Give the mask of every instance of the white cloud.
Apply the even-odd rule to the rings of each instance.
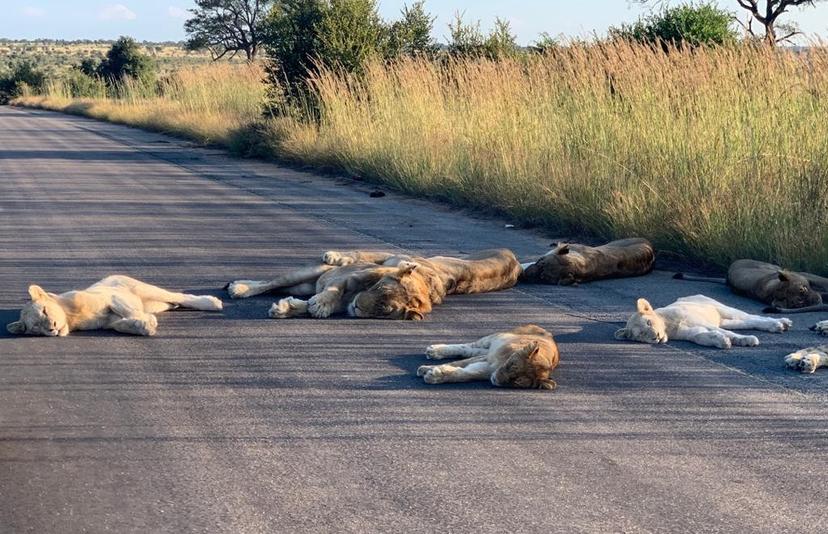
[[[22,10],[23,15],[29,17],[41,17],[45,15],[46,11],[42,8],[30,6],[26,6]]]
[[[188,11],[182,8],[174,6],[169,6],[167,11],[169,16],[174,18],[187,19],[191,16]]]
[[[128,8],[122,4],[111,4],[105,6],[99,11],[98,18],[102,20],[133,20],[137,18],[136,14]]]

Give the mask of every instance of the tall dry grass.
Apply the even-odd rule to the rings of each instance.
[[[828,271],[828,53],[820,50],[804,55],[746,47],[661,53],[642,46],[619,45],[564,48],[544,57],[497,62],[461,61],[443,65],[414,60],[390,66],[373,64],[362,82],[328,71],[315,80],[323,104],[319,129],[284,128],[279,152],[305,162],[333,165],[404,190],[503,211],[523,220],[587,231],[605,238],[637,235],[653,239],[659,247],[725,264],[739,257],[761,258],[822,272]]]
[[[102,84],[93,98],[72,98],[68,86],[60,80],[50,82],[44,95],[28,95],[16,100],[14,104],[42,108],[84,115],[103,120],[136,126],[182,136],[204,143],[226,145],[237,131],[260,119],[266,87],[262,83],[264,73],[260,66],[223,64],[216,63],[207,66],[183,68],[162,78],[156,87],[146,87],[128,80],[108,91]]]
[[[81,112],[100,118],[178,133],[204,141],[230,143],[246,130],[246,142],[265,146],[277,157],[343,170],[408,191],[508,213],[520,220],[586,231],[605,238],[636,235],[651,238],[659,247],[725,264],[740,256],[763,259],[820,272],[828,272],[828,55],[820,49],[803,55],[750,47],[674,51],[668,55],[640,46],[619,44],[558,49],[547,55],[496,62],[471,60],[437,64],[422,60],[371,64],[363,81],[327,70],[315,80],[321,103],[319,122],[297,115],[260,122],[260,105],[264,92],[259,69],[218,66],[180,72],[157,98],[126,90],[117,100],[65,101],[57,94],[21,103]]]

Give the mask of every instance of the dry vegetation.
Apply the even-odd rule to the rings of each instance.
[[[166,130],[207,141],[263,146],[270,155],[316,165],[337,168],[408,191],[502,211],[521,220],[588,231],[602,237],[639,235],[652,239],[661,248],[710,259],[723,265],[738,257],[766,259],[825,273],[828,262],[828,56],[822,49],[803,54],[746,47],[675,51],[666,55],[642,46],[621,45],[561,48],[547,55],[495,62],[469,60],[440,65],[424,61],[406,61],[391,66],[372,64],[363,82],[325,71],[316,81],[323,102],[319,124],[294,115],[261,121],[259,108],[264,92],[257,69],[213,66],[180,72],[181,84],[171,84],[160,98],[132,96],[126,91],[122,100],[66,101],[55,86],[49,96],[22,99],[19,103],[86,113],[96,117]],[[259,121],[253,138],[246,126]]]

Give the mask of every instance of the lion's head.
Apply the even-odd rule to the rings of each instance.
[[[396,272],[384,276],[370,288],[355,295],[348,308],[349,315],[364,318],[389,319],[422,320],[432,310],[432,303],[428,287],[423,277],[415,272],[418,267],[416,263],[404,261],[399,264]]]
[[[637,300],[637,312],[631,316],[627,323],[625,328],[620,329],[615,332],[615,339],[629,340],[653,344],[667,343],[668,337],[665,322],[660,316],[656,314],[649,302],[642,298]]]
[[[792,309],[808,307],[814,305],[818,305],[822,303],[822,298],[820,293],[812,289],[808,280],[799,274],[793,272],[783,271],[778,272],[778,283],[775,287],[772,296],[771,306],[778,308]]]
[[[567,285],[575,282],[575,277],[572,258],[570,255],[571,250],[569,244],[559,244],[551,251],[526,268],[523,273],[523,279],[529,282],[534,282]]]
[[[13,334],[21,334],[45,336],[66,336],[69,332],[67,317],[63,309],[56,300],[55,296],[46,292],[36,284],[29,287],[30,302],[22,307],[19,320],[7,325],[7,330]]]
[[[539,389],[555,389],[556,385],[555,381],[550,379],[550,374],[557,364],[554,358],[549,357],[543,353],[539,344],[535,341],[514,352],[491,376],[491,382],[494,386],[503,387]]]

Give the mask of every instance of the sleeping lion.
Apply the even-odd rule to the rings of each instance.
[[[718,283],[726,283],[735,293],[770,305],[764,311],[768,313],[801,313],[828,310],[828,306],[822,300],[828,296],[828,279],[810,273],[790,271],[776,265],[754,260],[742,259],[733,262],[728,271],[726,279],[691,276],[678,272],[673,278],[695,281],[702,281]]]
[[[524,271],[522,280],[529,282],[550,284],[571,285],[602,279],[638,276],[646,275],[653,270],[655,258],[653,246],[647,240],[638,237],[613,241],[598,247],[592,247],[580,244],[559,244],[552,250],[534,262],[523,265]]]
[[[746,336],[737,334],[729,330],[748,329],[759,330],[778,333],[786,331],[792,326],[792,322],[786,318],[779,319],[749,314],[740,310],[724,305],[713,299],[702,295],[681,298],[668,306],[654,310],[648,301],[642,298],[637,300],[637,311],[628,321],[625,328],[617,330],[615,334],[616,339],[629,340],[653,344],[665,343],[670,339],[689,341],[701,345],[725,349],[733,346],[758,346],[760,341],[754,336]]]
[[[278,291],[290,295],[273,304],[268,315],[277,319],[305,316],[324,318],[344,312],[353,317],[387,319],[421,320],[447,295],[491,292],[514,286],[521,272],[520,264],[511,250],[501,249],[474,254],[464,259],[441,257],[422,258],[393,253],[358,251],[344,252],[328,251],[322,257],[323,264],[302,269],[276,278],[268,282],[243,280],[230,283],[226,288],[232,298],[246,298],[272,291]]]
[[[790,354],[785,357],[785,363],[790,368],[799,370],[803,373],[814,373],[820,367],[828,366],[828,345],[819,345],[821,346],[810,347]]]
[[[495,386],[502,387],[544,389],[554,389],[556,384],[549,376],[559,363],[559,354],[557,346],[551,334],[542,328],[534,325],[525,325],[509,331],[486,336],[470,344],[432,345],[426,349],[427,358],[436,360],[455,357],[465,358],[448,364],[420,366],[416,375],[423,377],[425,382],[431,384],[478,381],[489,381]]]
[[[6,326],[10,333],[43,336],[67,336],[71,331],[86,330],[110,329],[127,334],[150,336],[156,335],[157,323],[156,314],[179,307],[205,311],[222,311],[222,301],[212,296],[200,296],[171,292],[122,275],[113,275],[105,278],[84,290],[72,291],[60,294],[48,293],[39,286],[33,285],[29,287],[30,302],[23,307],[20,314],[20,319]]]

